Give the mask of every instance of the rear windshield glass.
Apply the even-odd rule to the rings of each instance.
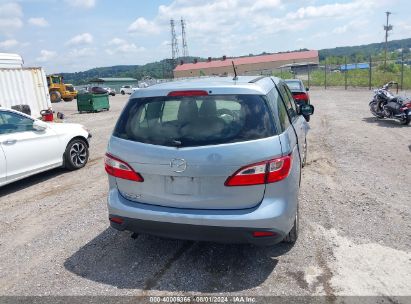
[[[301,83],[298,81],[286,81],[286,83],[290,89],[291,90],[302,90]]]
[[[157,145],[185,147],[228,143],[252,140],[268,137],[276,134],[263,96],[253,95],[214,95],[212,96],[178,97],[162,97],[140,98],[131,99],[123,111],[115,128],[113,135],[120,138],[135,141]]]

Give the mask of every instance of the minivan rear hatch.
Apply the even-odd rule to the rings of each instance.
[[[243,166],[274,158],[281,155],[281,146],[264,98],[257,95],[216,95],[212,96],[176,96],[141,98],[131,99],[121,115],[109,144],[108,153],[125,162],[144,178],[144,182],[136,182],[116,177],[117,187],[122,195],[129,200],[149,204],[179,208],[202,209],[245,209],[258,205],[264,197],[265,185],[257,185],[237,187],[228,187],[224,185],[226,179]]]

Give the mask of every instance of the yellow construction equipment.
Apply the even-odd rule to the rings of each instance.
[[[52,103],[59,102],[60,102],[62,98],[64,101],[71,101],[76,98],[77,98],[77,93],[78,93],[71,84],[64,84],[63,79],[63,77],[58,75],[49,75],[45,78],[47,78],[48,88],[49,89],[50,99]]]

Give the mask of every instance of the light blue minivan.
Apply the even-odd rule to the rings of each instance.
[[[298,234],[298,197],[301,178],[301,169],[306,162],[308,125],[303,115],[313,115],[313,105],[302,104],[297,106],[287,85],[280,78],[257,76],[253,77],[224,77],[202,78],[159,84],[134,92],[121,114],[109,141],[105,162],[105,168],[109,177],[108,207],[110,224],[115,229],[180,239],[268,245],[282,241],[295,242]]]

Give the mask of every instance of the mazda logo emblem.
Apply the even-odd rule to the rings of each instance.
[[[170,166],[173,171],[177,173],[180,173],[185,171],[187,167],[187,164],[185,160],[183,159],[172,159],[170,162]]]

